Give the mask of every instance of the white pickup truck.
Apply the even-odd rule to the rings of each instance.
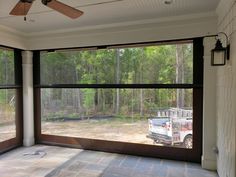
[[[181,145],[183,148],[192,149],[193,145],[192,138],[193,131],[192,133],[192,110],[188,110],[175,108],[174,108],[169,109],[164,111],[158,112],[158,116],[153,118],[148,119],[149,127],[149,133],[146,137],[150,138],[156,143],[167,145]]]

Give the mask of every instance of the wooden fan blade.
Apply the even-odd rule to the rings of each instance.
[[[32,3],[26,2],[22,2],[20,0],[12,10],[10,13],[10,15],[23,16],[27,15],[32,5]]]
[[[52,9],[57,11],[73,19],[75,19],[81,16],[82,14],[83,16],[83,12],[77,9],[67,5],[56,0],[52,0],[48,2],[47,5],[48,7],[52,8]]]

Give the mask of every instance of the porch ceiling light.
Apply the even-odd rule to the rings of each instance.
[[[222,66],[226,64],[226,60],[229,60],[230,58],[230,46],[229,42],[228,37],[224,32],[221,32],[217,34],[216,39],[217,39],[215,47],[211,52],[211,65],[214,66]],[[226,41],[226,47],[223,47],[222,41],[221,41],[220,37],[221,33],[224,37],[225,35]]]

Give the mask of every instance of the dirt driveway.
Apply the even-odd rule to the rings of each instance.
[[[1,125],[0,128],[0,142],[2,142],[16,137],[16,131],[15,124],[10,124],[12,125]]]
[[[45,134],[64,136],[68,136],[84,138],[97,139],[116,141],[128,142],[146,144],[153,144],[153,141],[145,137],[148,133],[148,120],[139,120],[134,122],[130,121],[126,121],[118,119],[113,119],[111,120],[88,120],[76,121],[54,122],[42,122],[42,133]]]

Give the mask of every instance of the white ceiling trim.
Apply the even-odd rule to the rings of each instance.
[[[0,35],[5,37],[1,39],[0,44],[18,48],[23,49],[31,50],[49,48],[63,47],[62,44],[58,45],[59,42],[52,43],[47,45],[50,41],[60,41],[60,43],[66,42],[65,47],[78,47],[90,45],[91,44],[85,42],[91,40],[90,38],[98,38],[93,41],[92,40],[91,45],[100,45],[99,40],[103,42],[103,38],[106,38],[102,44],[106,44],[115,43],[115,40],[111,39],[114,42],[109,42],[110,40],[107,35],[111,38],[117,34],[125,34],[127,39],[132,33],[139,34],[134,37],[127,42],[135,41],[135,37],[139,41],[152,40],[150,36],[154,35],[153,40],[159,40],[172,39],[187,37],[194,37],[210,34],[215,32],[214,29],[216,27],[215,23],[217,23],[217,16],[215,12],[210,12],[206,13],[203,13],[161,18],[157,19],[150,19],[120,23],[115,23],[107,25],[101,25],[79,28],[75,28],[67,30],[58,30],[36,33],[24,33],[4,26],[0,26]],[[184,29],[184,26],[192,26],[200,27],[202,31],[201,33],[200,29],[196,30],[193,27],[189,28],[186,28],[186,36],[182,31],[178,31],[178,29]],[[138,39],[141,33],[153,33],[151,34],[145,34],[150,37],[145,38],[145,37]],[[118,43],[123,43],[122,40],[116,39]],[[70,42],[71,39],[75,39],[78,40],[71,43]],[[202,27],[207,24],[206,30]],[[126,42],[123,37],[124,44]],[[193,33],[191,30],[195,30]],[[173,32],[173,35],[169,34]]]
[[[182,15],[181,16],[167,17],[158,18],[141,20],[135,21],[128,21],[119,23],[115,23],[99,25],[90,26],[73,28],[67,29],[54,30],[39,32],[25,33],[8,27],[2,26],[0,26],[0,32],[3,30],[7,31],[6,30],[15,35],[19,35],[23,37],[33,37],[40,36],[55,35],[59,35],[67,33],[67,34],[75,32],[84,32],[92,30],[97,30],[101,29],[103,30],[108,28],[127,27],[131,27],[137,25],[157,24],[168,25],[170,25],[174,23],[178,23],[181,21],[186,21],[191,20],[198,21],[203,20],[207,20],[210,18],[216,18],[217,16],[215,10],[211,12],[194,14]]]
[[[20,32],[10,28],[3,26],[0,25],[0,45],[16,48],[22,49],[26,49],[27,48],[26,39],[23,33]]]
[[[6,33],[14,35],[22,36],[22,37],[26,35],[26,33],[16,30],[12,28],[6,26],[0,25],[0,32]]]
[[[134,25],[128,26],[123,26],[107,28],[78,31],[62,32],[58,33],[48,34],[41,35],[28,37],[26,43],[29,50],[34,50],[49,49],[60,48],[83,47],[118,44],[133,43],[152,41],[157,41],[170,40],[191,38],[204,36],[209,35],[216,34],[217,26],[217,20],[216,16],[212,16],[208,17],[204,17],[193,19],[189,19],[176,21],[156,23]]]
[[[101,33],[92,33],[89,35],[85,35],[75,34],[66,36],[54,37],[56,36],[46,37],[36,37],[30,38],[27,42],[28,50],[36,50],[62,48],[83,47],[87,47],[103,45],[123,44],[132,43],[138,43],[143,42],[171,40],[184,39],[198,37],[202,37],[206,35],[216,34],[216,19],[215,21],[207,21],[203,22],[174,25],[169,27],[165,26],[160,27],[159,25],[148,28],[118,31],[113,31]]]

